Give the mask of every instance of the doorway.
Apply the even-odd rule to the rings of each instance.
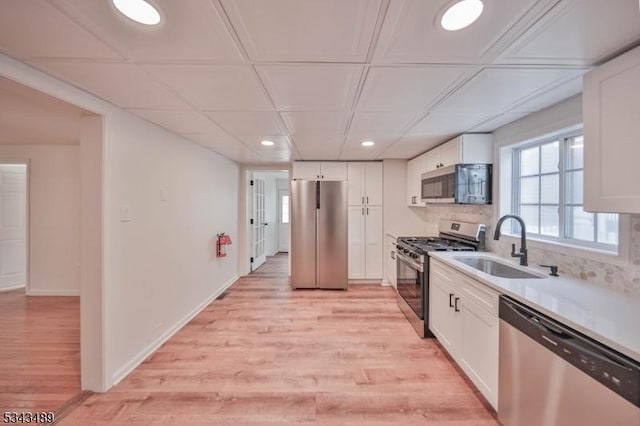
[[[27,284],[27,231],[28,227],[27,202],[27,164],[7,164],[0,163],[0,291],[6,291],[25,288]]]
[[[289,170],[247,170],[247,215],[248,219],[247,230],[247,244],[249,255],[249,273],[255,271],[266,263],[275,261],[276,255],[278,264],[285,262],[288,271],[289,223],[290,210],[289,205]]]

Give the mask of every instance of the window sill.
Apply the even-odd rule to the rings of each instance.
[[[618,252],[612,252],[595,248],[580,246],[554,241],[533,238],[527,237],[527,243],[530,248],[545,250],[551,251],[563,255],[567,255],[599,262],[614,264],[620,266],[628,265],[629,259],[629,255],[628,250],[624,250],[622,243],[618,247]],[[501,235],[516,244],[517,249],[520,239],[520,235],[504,233]]]

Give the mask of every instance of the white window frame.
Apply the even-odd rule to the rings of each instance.
[[[629,215],[620,213],[618,223],[618,244],[615,250],[611,250],[610,245],[566,238],[560,238],[527,233],[531,248],[551,251],[561,254],[574,255],[576,250],[582,251],[580,257],[622,265],[626,265],[628,261],[630,240],[629,236],[631,224]],[[504,142],[496,146],[496,162],[498,166],[497,180],[495,185],[498,198],[495,208],[496,218],[513,212],[517,197],[511,194],[514,190],[514,183],[519,176],[515,171],[514,149],[521,149],[558,140],[563,144],[566,137],[583,134],[582,125],[576,125],[560,130],[551,132],[545,135],[536,137],[520,142],[512,143]],[[520,238],[518,226],[510,226],[504,225],[502,234],[509,238]],[[560,176],[560,182],[561,200],[564,205],[564,163]],[[559,221],[564,225],[566,217],[562,216]],[[561,229],[560,235],[564,235],[564,229]],[[519,185],[515,189],[519,192]]]

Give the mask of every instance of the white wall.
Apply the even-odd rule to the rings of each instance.
[[[216,234],[224,232],[237,242],[238,228],[239,169],[237,164],[210,151],[184,140],[124,112],[113,113],[109,130],[109,157],[107,162],[106,251],[106,302],[108,365],[112,380],[117,381],[161,343],[182,323],[218,295],[237,278],[236,245],[230,245],[227,258],[215,258]],[[129,206],[132,220],[128,222],[119,221],[122,206]],[[161,200],[161,192],[165,194],[166,201]]]
[[[40,145],[0,145],[0,159],[12,159],[30,160],[29,171],[29,241],[29,278],[28,295],[80,295],[80,172],[79,145],[44,146]]]
[[[236,278],[238,266],[236,238],[225,259],[215,258],[215,235],[221,231],[238,236],[239,166],[233,162],[138,118],[83,91],[0,54],[0,75],[105,117],[102,129],[102,117],[91,117],[95,123],[87,123],[87,145],[81,142],[82,204],[82,245],[81,326],[82,388],[104,392],[124,376]],[[133,221],[119,222],[122,205],[130,206]],[[160,201],[160,189],[166,189],[167,201]]]

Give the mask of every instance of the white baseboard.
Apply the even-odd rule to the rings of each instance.
[[[391,287],[392,285],[388,280],[384,280],[381,282],[381,286],[386,287]]]
[[[365,284],[375,284],[380,285],[381,283],[381,279],[349,279],[348,282],[349,285],[356,284],[354,285]]]
[[[27,296],[80,296],[80,289],[62,289],[56,290],[34,289],[29,289],[26,293]]]
[[[10,287],[0,288],[0,293],[5,292],[7,292],[27,287],[23,284],[21,285],[12,286]]]
[[[152,354],[178,331],[183,327],[234,283],[238,280],[239,276],[235,275],[218,290],[198,305],[189,313],[160,336],[152,342],[112,375],[112,383],[108,385],[107,390],[116,385],[142,363],[146,359]]]

